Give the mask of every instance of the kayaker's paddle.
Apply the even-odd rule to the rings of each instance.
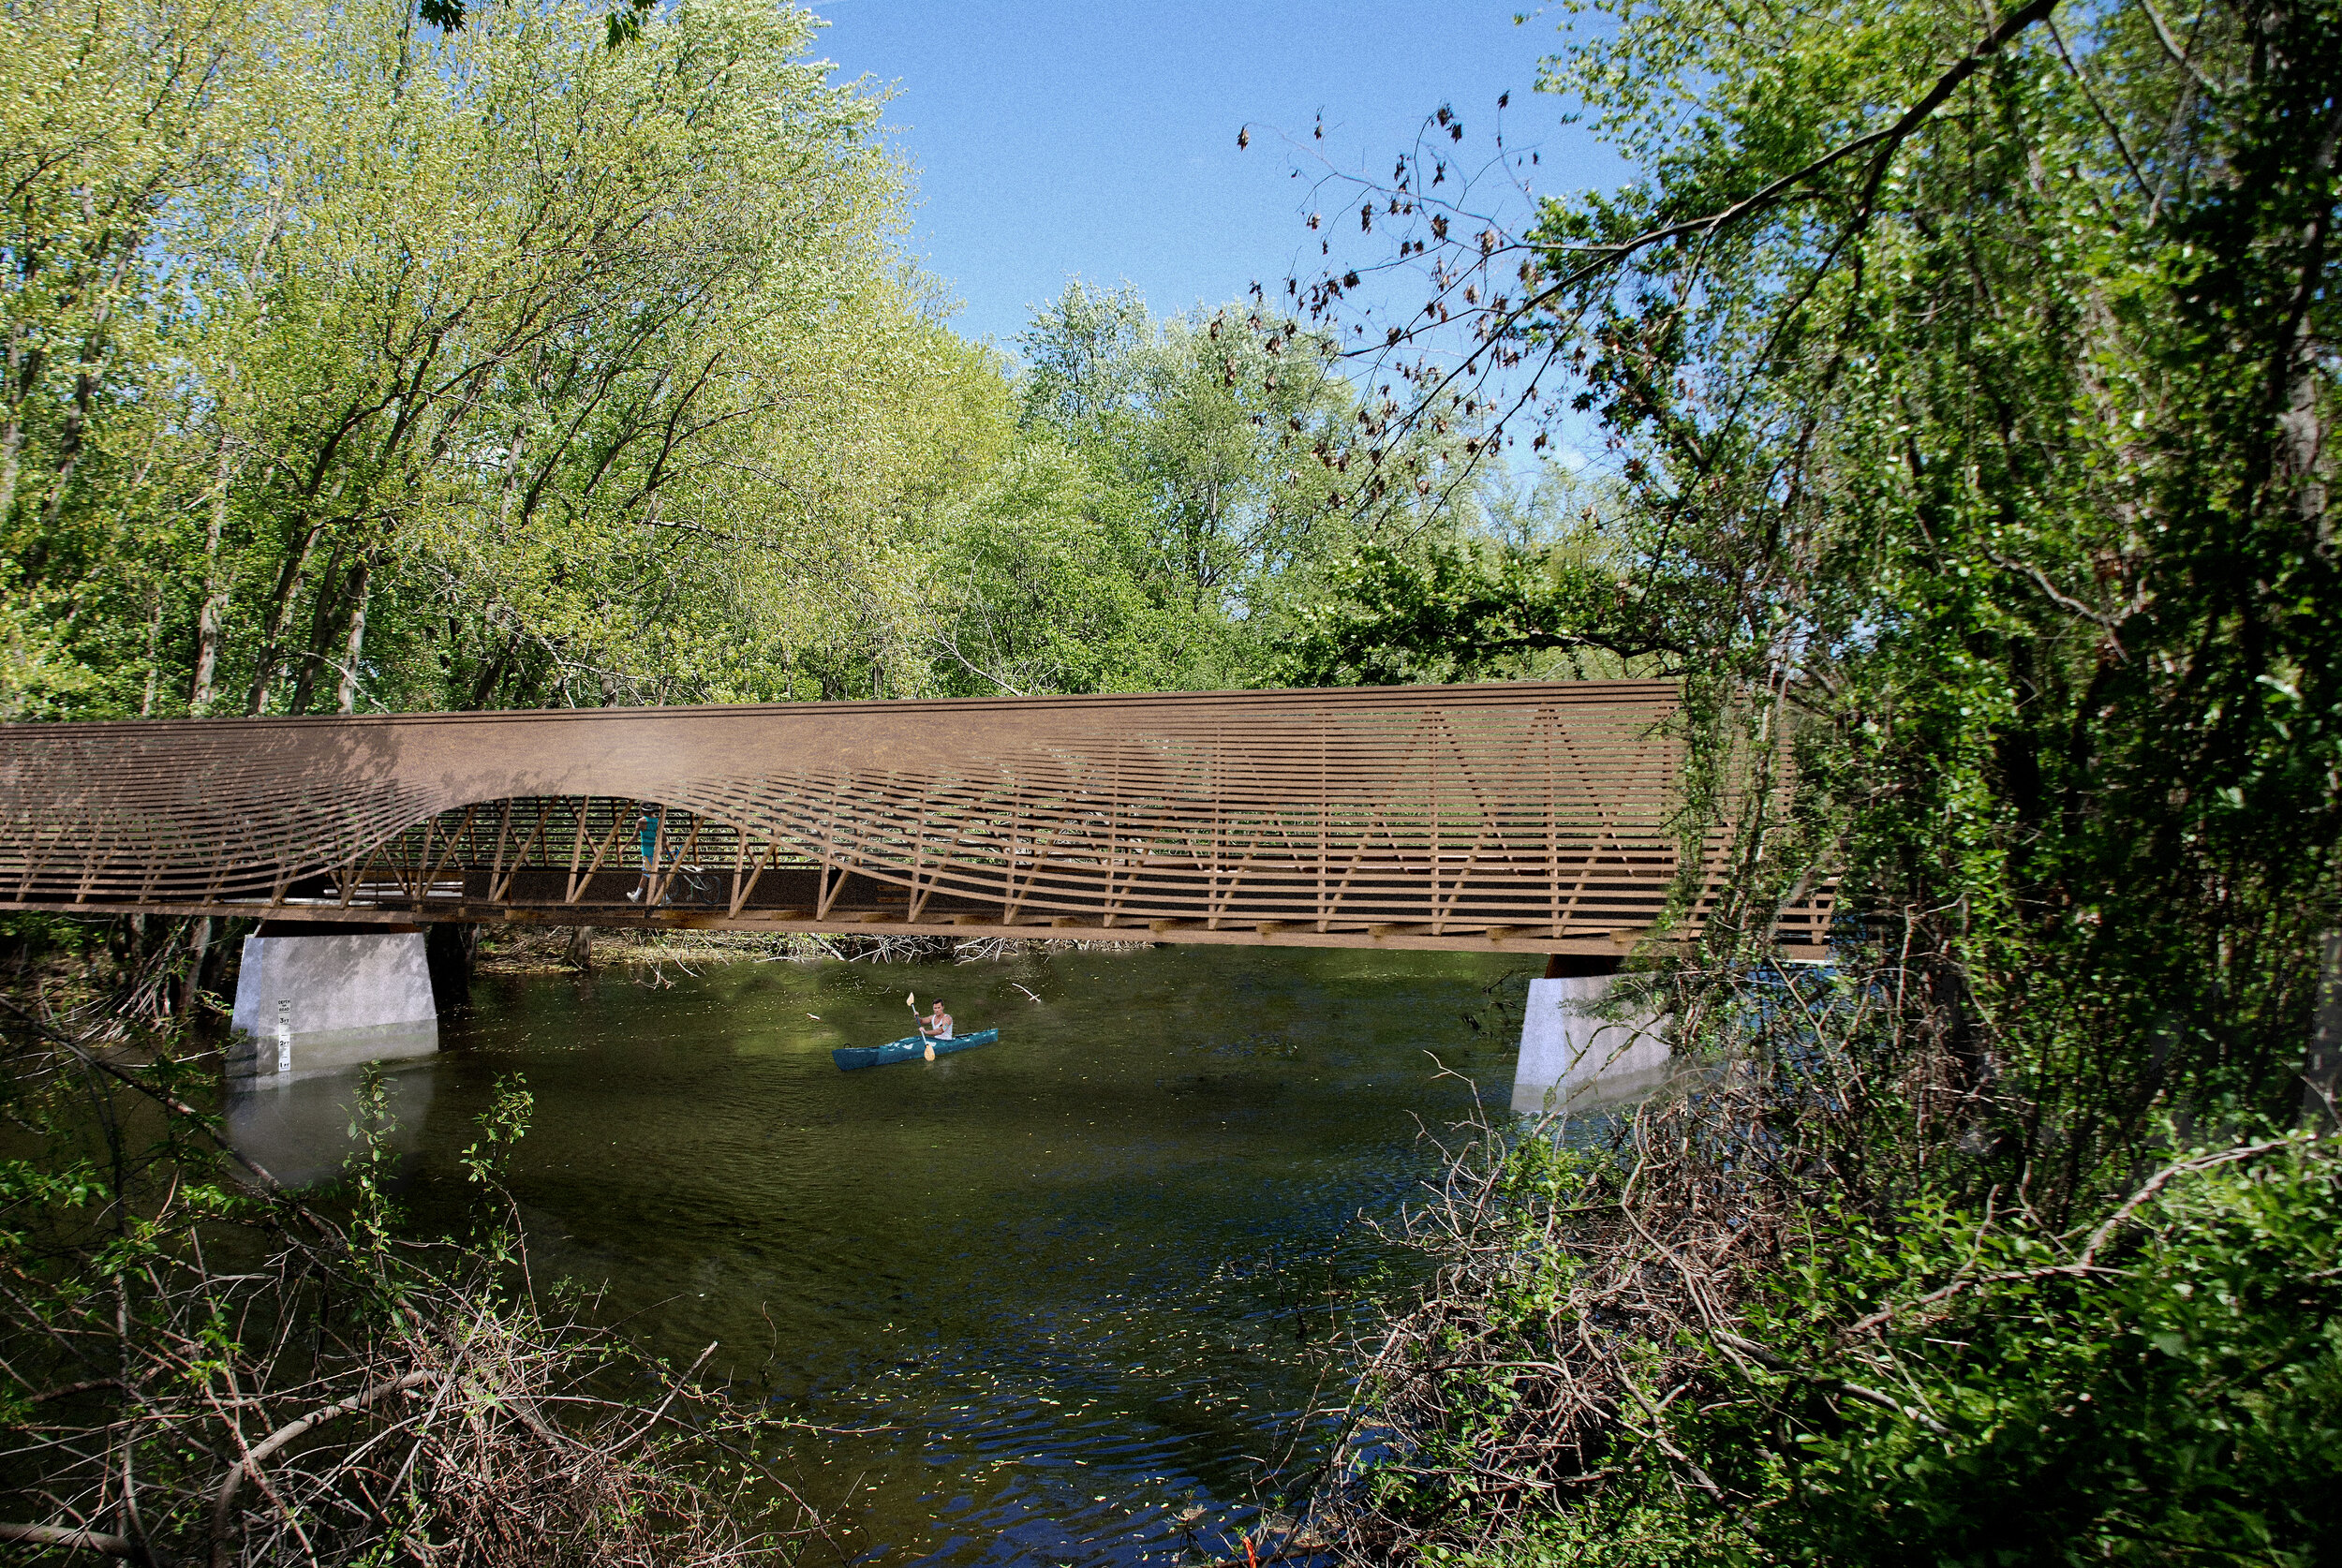
[[[936,1060],[933,1041],[926,1038],[925,1027],[921,1027],[919,1031],[926,1043],[924,1054],[925,1059],[930,1061]],[[906,1006],[913,1013],[915,1024],[918,1017],[914,992],[906,994]]]

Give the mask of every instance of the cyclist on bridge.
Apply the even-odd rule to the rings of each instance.
[[[663,809],[656,803],[645,803],[639,813],[637,823],[641,853],[641,880],[637,888],[627,895],[629,903],[640,902],[648,896],[655,880],[663,832]]]

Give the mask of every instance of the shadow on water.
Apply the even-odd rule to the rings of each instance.
[[[525,1072],[537,1106],[511,1177],[540,1280],[560,1275],[595,1288],[661,1352],[685,1362],[720,1340],[714,1365],[807,1424],[793,1457],[809,1501],[849,1517],[865,1562],[1135,1564],[1228,1551],[1258,1487],[1296,1442],[1347,1292],[1396,1266],[1356,1218],[1390,1214],[1436,1163],[1419,1130],[1458,1120],[1476,1093],[1501,1117],[1513,1074],[1513,1042],[1469,1031],[1460,1017],[1518,957],[1189,948],[1042,954],[966,966],[737,964],[656,986],[625,975],[478,980],[468,1007],[443,1021],[441,1056],[389,1073],[406,1156],[403,1199],[421,1226],[452,1228],[465,1198],[458,1157],[498,1074]],[[349,1081],[323,1079],[238,1099],[235,1132],[302,1177],[324,1175],[340,1159]],[[1001,1043],[942,1059],[839,1073],[827,1052],[901,1036],[909,991],[943,997],[965,1029],[999,1025]]]

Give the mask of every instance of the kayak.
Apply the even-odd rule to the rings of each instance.
[[[845,1071],[923,1058],[929,1041],[916,1035],[878,1046],[836,1048],[831,1053],[838,1070]],[[938,1057],[997,1043],[1000,1030],[991,1028],[930,1042]]]

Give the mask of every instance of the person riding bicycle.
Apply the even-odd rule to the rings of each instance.
[[[641,902],[647,897],[655,882],[663,834],[663,810],[657,803],[645,803],[639,813],[636,824],[641,852],[641,880],[637,888],[627,895],[629,903]]]

